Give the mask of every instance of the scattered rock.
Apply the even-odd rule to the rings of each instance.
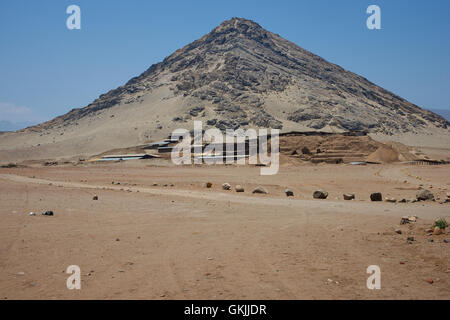
[[[345,200],[353,200],[355,199],[355,195],[354,194],[350,194],[346,193],[348,194],[343,194],[344,201]]]
[[[415,238],[411,236],[407,238],[408,243],[410,240],[411,242],[415,240]]]
[[[96,195],[94,195],[93,198],[93,200],[98,200],[98,196]]]
[[[382,201],[382,194],[379,192],[374,192],[376,193],[372,193],[370,196],[371,201]]]
[[[420,201],[434,200],[434,196],[432,192],[428,190],[424,189],[422,190],[421,190],[417,193],[416,198],[419,202]]]
[[[396,203],[398,201],[394,198],[386,198],[385,201],[388,202],[392,203]]]
[[[42,212],[41,215],[46,216],[53,216],[54,215],[53,211],[44,211],[46,212]]]
[[[328,197],[328,193],[325,191],[322,190],[318,190],[313,193],[313,198],[318,199],[326,199]]]
[[[231,185],[228,183],[223,183],[222,185],[222,189],[225,190],[231,190]]]
[[[285,193],[287,197],[293,197],[294,195],[293,191],[288,188],[286,190],[285,188]]]
[[[406,203],[409,201],[404,198],[400,200],[399,203]]]
[[[240,185],[236,185],[235,189],[237,193],[238,192],[244,192],[244,188]]]
[[[207,182],[203,184],[203,187],[206,188],[211,188],[212,187],[212,183],[211,182]]]
[[[395,229],[395,232],[398,234],[402,234],[402,230],[400,229]]]
[[[268,191],[262,187],[260,186],[259,186],[253,190],[252,193],[255,194],[268,194]]]
[[[400,225],[401,225],[410,223],[415,222],[417,221],[417,217],[415,216],[404,216],[401,218]]]

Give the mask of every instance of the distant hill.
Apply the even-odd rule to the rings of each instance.
[[[324,131],[329,132],[366,131],[378,139],[396,140],[411,145],[450,144],[450,122],[430,111],[425,110],[382,88],[362,77],[326,60],[263,28],[255,22],[240,18],[234,18],[224,22],[203,37],[176,51],[161,62],[153,65],[140,75],[128,81],[125,85],[104,94],[84,108],[74,109],[66,114],[49,121],[12,134],[3,134],[0,140],[0,157],[47,158],[97,154],[112,149],[134,146],[167,137],[175,128],[193,129],[193,120],[202,120],[205,129],[214,127],[221,130],[243,128],[275,128],[284,131]]]
[[[450,121],[450,109],[431,109],[429,108],[427,109],[441,116],[447,120]]]
[[[14,123],[9,121],[1,120],[0,121],[0,131],[16,131],[33,125],[36,123],[30,122],[22,122]]]

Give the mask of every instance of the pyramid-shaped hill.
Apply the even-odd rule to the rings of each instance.
[[[192,129],[194,120],[203,120],[204,128],[215,127],[223,130],[227,128],[277,128],[283,132],[296,131],[324,131],[329,132],[368,131],[375,139],[400,141],[410,145],[428,145],[450,147],[450,123],[442,117],[423,109],[353,73],[345,70],[266,30],[253,21],[239,18],[234,18],[224,22],[203,37],[185,46],[120,87],[102,95],[86,107],[73,110],[48,122],[13,133],[0,134],[0,154],[5,161],[54,158],[97,154],[107,150],[143,144],[166,137],[176,128]]]

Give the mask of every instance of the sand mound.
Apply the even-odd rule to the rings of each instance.
[[[386,146],[381,146],[374,152],[369,155],[366,159],[367,161],[374,162],[387,163],[391,163],[396,162],[400,160],[399,158],[400,154],[396,149],[395,151],[392,147]]]

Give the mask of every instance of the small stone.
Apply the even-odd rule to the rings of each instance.
[[[450,243],[450,239],[448,238],[446,239],[444,239],[443,242],[446,243]]]
[[[404,198],[400,200],[399,203],[407,203],[408,201]]]
[[[240,185],[236,185],[235,188],[236,192],[244,192],[244,188]]]
[[[313,193],[313,198],[318,199],[326,199],[328,196],[328,192],[322,190],[318,190]]]
[[[373,201],[382,201],[382,194],[379,192],[374,192],[376,193],[372,193],[370,196],[370,200]]]
[[[231,185],[228,183],[223,183],[222,185],[222,189],[225,190],[231,190]]]
[[[391,203],[395,203],[398,201],[394,198],[386,198],[385,201]]]
[[[260,186],[256,187],[258,188],[253,189],[252,193],[255,194],[268,194],[268,191],[262,187]]]
[[[402,230],[400,229],[395,229],[395,232],[398,234],[402,234]]]
[[[348,194],[343,194],[344,201],[345,200],[353,200],[355,199],[355,195],[353,194],[346,193]]]
[[[409,218],[408,216],[404,216],[401,218],[400,225],[408,224],[410,221],[409,222]]]
[[[435,235],[439,235],[442,234],[442,229],[440,227],[436,226],[433,231],[434,236]]]
[[[411,241],[411,242],[415,240],[414,237],[409,237],[408,236],[407,241]]]
[[[288,188],[286,190],[285,188],[285,193],[287,197],[293,197],[294,195],[293,191]]]
[[[118,238],[116,238],[116,241],[120,241],[120,239]]]
[[[212,187],[212,183],[211,182],[207,182],[203,184],[203,187],[206,188],[211,188]]]
[[[426,279],[426,282],[430,283],[428,284],[433,284],[434,283],[433,279],[429,278],[430,279]]]
[[[93,200],[98,200],[98,196],[96,195],[94,195],[93,198]]]
[[[30,216],[34,216],[37,215],[33,212],[30,212],[29,214]]]
[[[434,200],[434,195],[428,190],[425,189],[421,190],[417,193],[416,198],[419,201]]]

